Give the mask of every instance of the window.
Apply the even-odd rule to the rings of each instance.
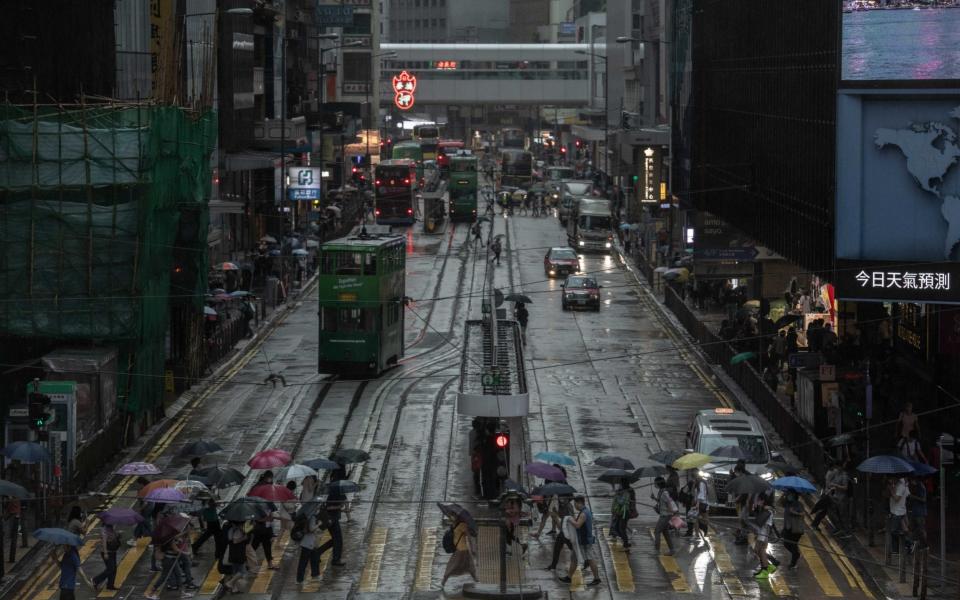
[[[369,35],[371,32],[371,13],[355,13],[353,17],[353,24],[343,28],[343,34],[348,35]]]
[[[377,310],[370,308],[349,308],[323,307],[321,314],[321,330],[328,332],[353,332],[376,331]]]
[[[372,64],[370,52],[345,52],[343,55],[343,73],[344,81],[355,82],[362,82],[367,83],[372,80]]]
[[[338,311],[339,309],[332,307],[323,307],[321,311],[321,330],[328,332],[337,332]]]
[[[335,274],[337,275],[348,274],[361,275],[361,254],[352,252],[344,252],[330,251],[324,253],[322,257],[321,272],[324,274]]]
[[[376,275],[377,271],[377,257],[376,253],[372,252],[368,252],[363,254],[364,265],[363,270],[364,275]]]
[[[395,324],[399,321],[400,313],[400,300],[387,302],[384,306],[385,320],[385,326],[391,326]]]
[[[439,21],[439,25],[441,28],[445,28],[446,26],[446,19],[444,18],[440,18]],[[439,0],[441,1],[441,7],[443,4],[443,0]]]

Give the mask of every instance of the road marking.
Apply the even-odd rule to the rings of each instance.
[[[142,538],[137,540],[135,546],[129,549],[123,556],[117,566],[117,571],[115,581],[115,587],[120,588],[129,576],[132,570],[149,546],[150,538]],[[113,597],[117,594],[115,590],[104,590],[99,593],[98,597],[104,598],[109,597]]]
[[[825,567],[817,551],[808,544],[799,544],[801,554],[813,572],[814,576],[821,588],[824,594],[831,597],[843,597],[843,593],[839,589],[837,585]]]
[[[690,593],[691,589],[682,570],[674,557],[661,554],[659,554],[658,558],[669,579],[674,591],[681,593]],[[649,533],[654,542],[656,542],[655,528],[648,528]]]
[[[614,541],[609,534],[609,530],[605,528],[603,534],[606,541],[608,551],[612,561],[617,583],[617,589],[621,592],[635,592],[635,587],[632,569],[629,563],[629,553],[627,553],[621,544],[614,545]]]
[[[318,576],[315,578],[306,579],[301,592],[320,592],[320,584],[328,566],[332,552],[323,553],[320,562],[318,572]],[[324,531],[316,543],[318,547],[330,540],[330,535],[328,531]],[[309,578],[309,563],[306,568],[308,569],[304,576]]]
[[[380,569],[387,537],[387,528],[383,527],[378,527],[373,530],[370,542],[367,549],[367,556],[363,570],[359,582],[359,591],[364,592],[376,592],[378,587],[380,573]]]
[[[767,580],[774,593],[778,596],[791,596],[792,594],[791,590],[782,576],[782,571],[778,568],[773,574],[769,575]]]
[[[204,579],[200,587],[199,594],[210,595],[215,593],[223,576],[219,571],[219,561],[215,561],[207,575]]]
[[[260,570],[250,587],[247,593],[254,594],[263,594],[267,593],[269,585],[274,575],[278,571],[270,569],[266,559],[260,562]],[[289,540],[289,530],[284,528],[276,539],[273,545],[272,554],[278,561],[282,559]]]
[[[833,557],[845,572],[849,583],[853,589],[860,588],[867,598],[873,599],[874,595],[870,592],[868,587],[863,580],[858,571],[835,541],[832,535],[821,533],[818,535],[823,538],[829,546]],[[852,576],[853,581],[850,580]]]
[[[422,528],[420,537],[421,541],[416,576],[416,591],[426,591],[430,589],[432,577],[432,568],[436,547],[438,528],[434,527]]]
[[[58,578],[51,578],[42,589],[35,594],[26,593],[33,591],[36,586],[32,586],[19,597],[40,600],[49,600],[55,595],[59,593],[59,583]],[[85,562],[93,553],[100,541],[100,536],[88,538],[80,548],[78,552],[81,564]],[[48,568],[58,575],[59,564],[55,569],[51,563]]]
[[[727,551],[723,542],[719,540],[717,536],[712,536],[709,541],[709,547],[713,555],[715,565],[723,583],[731,595],[736,595],[741,596],[746,595],[746,591],[737,574],[731,558]]]

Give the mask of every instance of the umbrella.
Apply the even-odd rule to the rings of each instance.
[[[309,248],[316,248],[320,246],[320,242],[318,240],[312,239],[308,239],[306,242],[306,247]]]
[[[715,458],[701,453],[694,452],[692,453],[686,454],[675,460],[672,465],[675,469],[680,470],[698,468],[713,461]]]
[[[348,479],[343,479],[328,484],[323,488],[327,493],[334,492],[338,492],[342,494],[359,492],[360,488],[358,484]]]
[[[639,468],[634,471],[633,476],[637,479],[647,477],[651,478],[666,475],[670,472],[665,466],[655,465],[650,466],[644,466]]]
[[[215,442],[203,439],[199,439],[184,445],[180,452],[180,456],[201,456],[212,453],[223,451],[223,448]]]
[[[173,488],[188,496],[192,496],[202,492],[209,492],[209,488],[205,482],[194,479],[187,479],[189,480],[178,481]]]
[[[556,467],[545,463],[541,463],[530,463],[526,465],[524,469],[527,473],[546,480],[555,481],[565,481],[565,477],[562,471]]]
[[[569,485],[564,483],[559,483],[553,482],[533,489],[530,495],[545,496],[570,496],[577,493],[576,489]]]
[[[204,306],[203,311],[205,316],[215,317],[218,315],[217,311],[213,308],[208,306]]]
[[[794,323],[802,319],[802,315],[792,314],[785,314],[776,321],[774,325],[777,330]]]
[[[316,470],[333,470],[337,469],[341,466],[336,462],[328,459],[319,458],[302,462],[303,465]]]
[[[503,483],[503,487],[508,490],[512,491],[517,492],[524,495],[528,495],[528,492],[518,483],[511,479],[506,479]]]
[[[532,304],[532,299],[529,298],[529,296],[522,294],[508,294],[505,298],[506,301],[518,302],[528,304]]]
[[[443,514],[455,522],[461,522],[465,523],[471,532],[475,532],[477,528],[476,522],[471,513],[458,504],[454,503],[444,504],[437,501],[437,505]]]
[[[867,459],[860,464],[857,468],[858,471],[875,474],[898,474],[911,473],[915,470],[907,461],[897,456],[885,455],[878,455]]]
[[[285,502],[295,500],[296,496],[287,487],[275,484],[264,484],[255,487],[248,492],[248,496],[261,498],[273,502]]]
[[[341,449],[336,452],[333,458],[335,461],[341,465],[363,462],[369,460],[370,456],[367,452],[359,449],[351,449]]]
[[[616,456],[602,456],[594,461],[594,464],[611,469],[633,470],[635,468],[633,464],[630,460]]]
[[[211,294],[216,295],[222,294],[226,294],[226,290],[222,288],[213,288],[215,289],[211,290]]]
[[[221,518],[228,521],[242,522],[262,518],[266,516],[271,512],[267,501],[261,498],[253,497],[243,497],[230,502],[220,513]]]
[[[212,488],[225,488],[240,484],[245,479],[245,475],[236,469],[231,467],[210,466],[199,470],[196,472],[206,481],[208,486]]]
[[[771,487],[770,483],[758,476],[751,474],[744,474],[736,477],[728,482],[725,489],[728,494],[735,496],[746,494],[750,495],[764,493]]]
[[[34,531],[33,536],[38,540],[52,544],[59,545],[64,545],[79,546],[83,543],[81,537],[71,532],[61,528],[42,528]]]
[[[755,352],[742,352],[733,356],[730,360],[730,365],[735,365],[746,361],[757,356]]]
[[[670,269],[662,275],[663,278],[669,281],[675,280],[679,282],[686,282],[689,278],[689,271],[685,268],[674,268]]]
[[[286,481],[296,479],[300,479],[309,476],[319,476],[316,470],[308,466],[300,464],[294,464],[280,469],[276,474],[276,479]]]
[[[772,461],[767,464],[768,468],[774,471],[778,471],[790,475],[795,475],[801,472],[803,468],[802,466],[795,465],[781,461]]]
[[[575,460],[568,455],[558,452],[543,451],[538,453],[534,456],[535,460],[545,461],[544,462],[569,466],[572,466],[576,464]]]
[[[151,502],[159,504],[171,504],[183,502],[188,498],[180,491],[171,487],[163,487],[152,490],[145,496],[145,500]]]
[[[739,446],[731,445],[725,445],[727,446],[722,446],[710,452],[710,456],[726,458],[737,460],[749,458],[748,456]]]
[[[627,230],[631,229],[631,224],[627,223],[622,223],[619,225],[619,229],[622,230]]]
[[[747,308],[756,309],[760,309],[761,305],[760,300],[756,299],[752,299],[744,302],[743,307]]]
[[[326,509],[325,501],[310,501],[302,503],[294,515],[294,519],[301,518],[309,518],[315,515],[317,516],[324,529],[329,528],[330,517]]]
[[[277,239],[275,237],[268,235],[266,235],[261,237],[259,241],[261,242],[274,244],[277,243]]]
[[[305,249],[300,248],[292,250],[291,254],[294,256],[306,256],[310,253]]]
[[[29,441],[17,441],[9,444],[0,450],[0,454],[2,454],[11,460],[18,460],[23,463],[30,463],[51,462],[51,456],[47,448],[35,442]]]
[[[229,296],[234,298],[241,297],[252,296],[253,294],[252,292],[245,290],[237,290],[229,293]]]
[[[670,268],[665,266],[661,266],[654,269],[654,272],[657,273],[663,274],[670,270]]]
[[[113,507],[98,514],[98,516],[103,523],[111,525],[127,526],[136,524],[144,521],[144,517],[138,512],[130,508],[118,507]]]
[[[913,476],[926,476],[934,474],[938,472],[938,469],[928,464],[908,459],[903,459],[914,469]]]
[[[161,473],[161,470],[153,464],[145,462],[131,462],[124,465],[117,470],[115,474],[122,475],[134,475],[138,476],[153,475]]]
[[[190,522],[189,517],[179,514],[172,514],[161,519],[153,533],[152,538],[152,542],[158,546],[162,545],[185,531]]]
[[[231,271],[239,270],[239,267],[235,263],[229,262],[223,262],[216,265],[216,270]]]
[[[780,490],[790,490],[799,493],[814,493],[818,490],[813,484],[804,478],[793,476],[788,476],[776,479],[771,484],[773,488]]]
[[[825,441],[825,445],[830,448],[835,448],[841,446],[849,445],[858,440],[858,436],[853,433],[843,433],[829,438]]]
[[[274,448],[261,451],[255,454],[247,463],[252,469],[269,469],[284,466],[290,463],[292,459],[290,453],[284,450]]]
[[[30,497],[30,493],[23,486],[6,480],[0,480],[0,496],[4,496],[15,497],[21,499],[25,499]]]
[[[633,476],[635,472],[621,469],[609,469],[599,476],[599,481],[613,485],[615,485],[625,480],[631,483],[637,479]]]
[[[661,463],[666,465],[670,465],[685,454],[682,450],[676,450],[668,449],[659,451],[649,456],[650,460]]]
[[[161,479],[150,482],[142,487],[138,492],[138,497],[144,497],[154,490],[164,488],[172,488],[180,481],[175,479]]]

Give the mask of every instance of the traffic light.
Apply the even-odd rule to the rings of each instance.
[[[582,147],[582,140],[580,139],[576,139],[575,141],[575,145],[578,149]]]
[[[494,444],[498,450],[502,450],[508,448],[510,439],[508,433],[504,432],[496,432],[493,437]]]
[[[565,156],[567,152],[567,148],[565,146],[561,146],[560,149],[560,153]]]
[[[621,111],[621,129],[628,130],[630,129],[630,122],[629,113],[625,111]]]
[[[28,411],[30,428],[38,431],[44,428],[51,421],[52,417],[48,410],[51,403],[51,399],[48,395],[37,392],[30,392],[28,400]]]

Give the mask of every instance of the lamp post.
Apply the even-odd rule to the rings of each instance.
[[[325,81],[326,68],[323,58],[324,53],[330,51],[349,47],[353,47],[363,45],[362,40],[354,40],[343,44],[326,48],[319,48],[320,78],[320,93],[318,111],[320,124],[319,133],[321,180],[321,195],[323,191],[322,173],[325,167],[324,152],[324,126],[323,119],[324,111],[323,107],[324,103]],[[310,38],[320,40],[335,40],[339,39],[339,34],[335,33],[326,33],[313,36]]]
[[[607,55],[582,50],[578,50],[574,53],[590,56],[592,58],[601,58],[604,62],[604,118],[603,122],[604,138],[604,150],[603,154],[604,160],[604,176],[605,180],[609,180],[609,160],[607,152],[609,132],[609,121],[608,114],[609,104],[608,86],[609,82],[608,61]],[[591,95],[594,83],[591,80]]]

